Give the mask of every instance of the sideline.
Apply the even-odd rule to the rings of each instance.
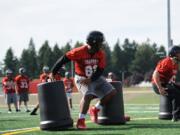
[[[36,131],[40,131],[40,127],[30,127],[32,128],[28,128],[16,129],[12,130],[0,131],[0,134],[5,135],[17,135],[18,134],[31,132]],[[153,119],[151,120],[155,119],[159,119],[156,117],[150,117],[146,118],[131,118],[131,121],[138,120],[148,120]],[[91,123],[91,121],[86,121],[86,123]]]

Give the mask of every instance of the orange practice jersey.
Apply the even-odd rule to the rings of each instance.
[[[60,81],[61,80],[61,76],[58,74],[57,74],[54,76],[55,80]]]
[[[49,74],[43,73],[40,75],[40,81],[43,82],[47,82],[47,81],[49,78]]]
[[[10,79],[12,80],[8,79],[8,77],[4,77],[2,80],[2,84],[4,93],[15,93],[15,83],[14,79]]]
[[[23,75],[24,76],[20,75],[17,75],[19,76],[16,76],[15,80],[18,93],[25,92],[29,90],[29,78],[28,77]]]
[[[157,70],[160,75],[160,81],[163,83],[167,83],[171,80],[173,76],[177,74],[178,70],[178,64],[173,63],[172,59],[169,57],[165,57],[167,58],[162,59],[158,64],[156,67],[156,72]],[[154,82],[153,79],[152,82]]]
[[[96,71],[97,67],[102,68],[106,67],[105,66],[105,55],[104,51],[101,50],[96,53],[93,55],[89,54],[88,51],[88,47],[87,45],[83,45],[83,46],[76,48],[75,48],[72,50],[66,53],[66,57],[70,59],[75,62],[75,73],[81,76],[84,76],[90,78],[95,71]]]
[[[65,88],[65,91],[68,92],[72,92],[73,86],[74,86],[73,83],[73,79],[72,78],[68,79],[69,78],[64,78],[63,80]]]

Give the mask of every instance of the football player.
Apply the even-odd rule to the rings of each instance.
[[[26,112],[30,112],[30,109],[29,111],[27,103],[29,100],[29,95],[28,97],[29,91],[29,79],[27,75],[25,75],[26,72],[25,67],[24,69],[23,67],[19,69],[19,75],[17,75],[15,79],[16,85],[16,91],[18,99],[18,108],[20,112],[21,101],[22,102],[23,100],[26,110]]]
[[[75,83],[78,89],[83,95],[83,96],[80,103],[80,109],[79,118],[77,122],[76,127],[79,129],[85,129],[87,128],[85,122],[85,117],[89,108],[90,103],[92,99],[97,98],[101,99],[100,100],[94,107],[90,108],[90,112],[91,118],[94,122],[97,122],[97,116],[99,111],[102,107],[104,105],[114,96],[116,92],[112,85],[106,81],[106,80],[102,75],[103,72],[105,67],[105,52],[103,51],[105,40],[104,35],[102,32],[98,31],[93,31],[88,34],[87,39],[87,44],[85,44],[77,48],[75,48],[69,51],[63,56],[57,60],[52,69],[52,77],[56,74],[59,69],[66,63],[73,61],[75,62]]]
[[[72,102],[72,92],[74,85],[73,79],[71,78],[70,77],[70,73],[68,72],[65,73],[65,78],[63,80],[64,85],[66,94],[68,101],[69,106],[72,110],[73,109]]]
[[[40,80],[43,84],[43,82],[47,82],[49,78],[49,72],[50,74],[49,70],[50,71],[48,66],[44,66],[43,68],[43,72],[40,76]],[[39,103],[37,103],[35,107],[30,114],[31,115],[37,115],[37,113],[36,113],[39,108]]]
[[[17,112],[18,112],[17,101],[17,97],[15,89],[15,81],[14,79],[12,70],[8,69],[6,71],[6,75],[2,80],[2,82],[3,90],[5,94],[5,98],[8,108],[8,113],[11,113],[12,111],[11,107],[11,103],[13,103],[15,107],[16,111]]]
[[[40,81],[43,82],[47,82],[49,78],[49,75],[50,71],[48,66],[44,66],[43,68],[43,72],[40,76]]]
[[[173,108],[172,113],[173,116],[172,121],[178,121],[178,116],[180,116],[180,94],[179,89],[175,83],[174,77],[175,77],[178,71],[178,64],[180,60],[180,46],[173,46],[170,50],[169,52],[169,56],[165,57],[164,59],[160,60],[155,69],[153,73],[152,82],[153,90],[154,90],[156,94],[160,94],[168,97],[168,98],[172,103]]]

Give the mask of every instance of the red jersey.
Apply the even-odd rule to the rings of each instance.
[[[61,76],[58,74],[57,74],[54,76],[55,80],[60,81],[61,80]]]
[[[95,71],[96,71],[97,67],[101,68],[105,68],[105,55],[104,51],[101,50],[96,53],[92,55],[93,54],[89,54],[88,50],[88,46],[86,45],[82,45],[84,46],[81,46],[77,48],[75,48],[66,53],[66,57],[70,59],[75,62],[75,72],[77,75],[84,76],[90,78]]]
[[[47,82],[47,79],[49,79],[49,74],[45,73],[42,73],[40,76],[40,81],[43,82]]]
[[[29,78],[28,77],[23,75],[24,76],[21,75],[17,75],[19,76],[16,76],[15,80],[18,93],[20,93],[25,92],[29,90]]]
[[[8,77],[4,77],[2,80],[2,84],[4,93],[15,93],[15,83],[14,78],[10,80]]]
[[[72,92],[72,89],[74,85],[73,84],[73,79],[71,78],[67,79],[69,78],[64,78],[63,80],[65,88],[65,91],[68,92]]]
[[[173,76],[177,74],[178,70],[178,64],[174,63],[172,59],[169,57],[167,57],[163,59],[157,64],[159,65],[157,65],[155,70],[158,71],[158,72],[160,76],[160,81],[163,83],[167,83],[171,80]],[[154,82],[153,79],[152,82]]]

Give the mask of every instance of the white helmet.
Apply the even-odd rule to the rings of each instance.
[[[23,68],[19,68],[19,74],[22,74],[26,72],[25,68],[21,67]]]
[[[12,70],[8,69],[6,70],[6,74],[12,74],[14,72]]]
[[[115,74],[113,72],[109,72],[108,74],[108,78],[113,79],[115,78]]]
[[[49,72],[49,67],[48,66],[44,66],[43,68],[43,72]]]

